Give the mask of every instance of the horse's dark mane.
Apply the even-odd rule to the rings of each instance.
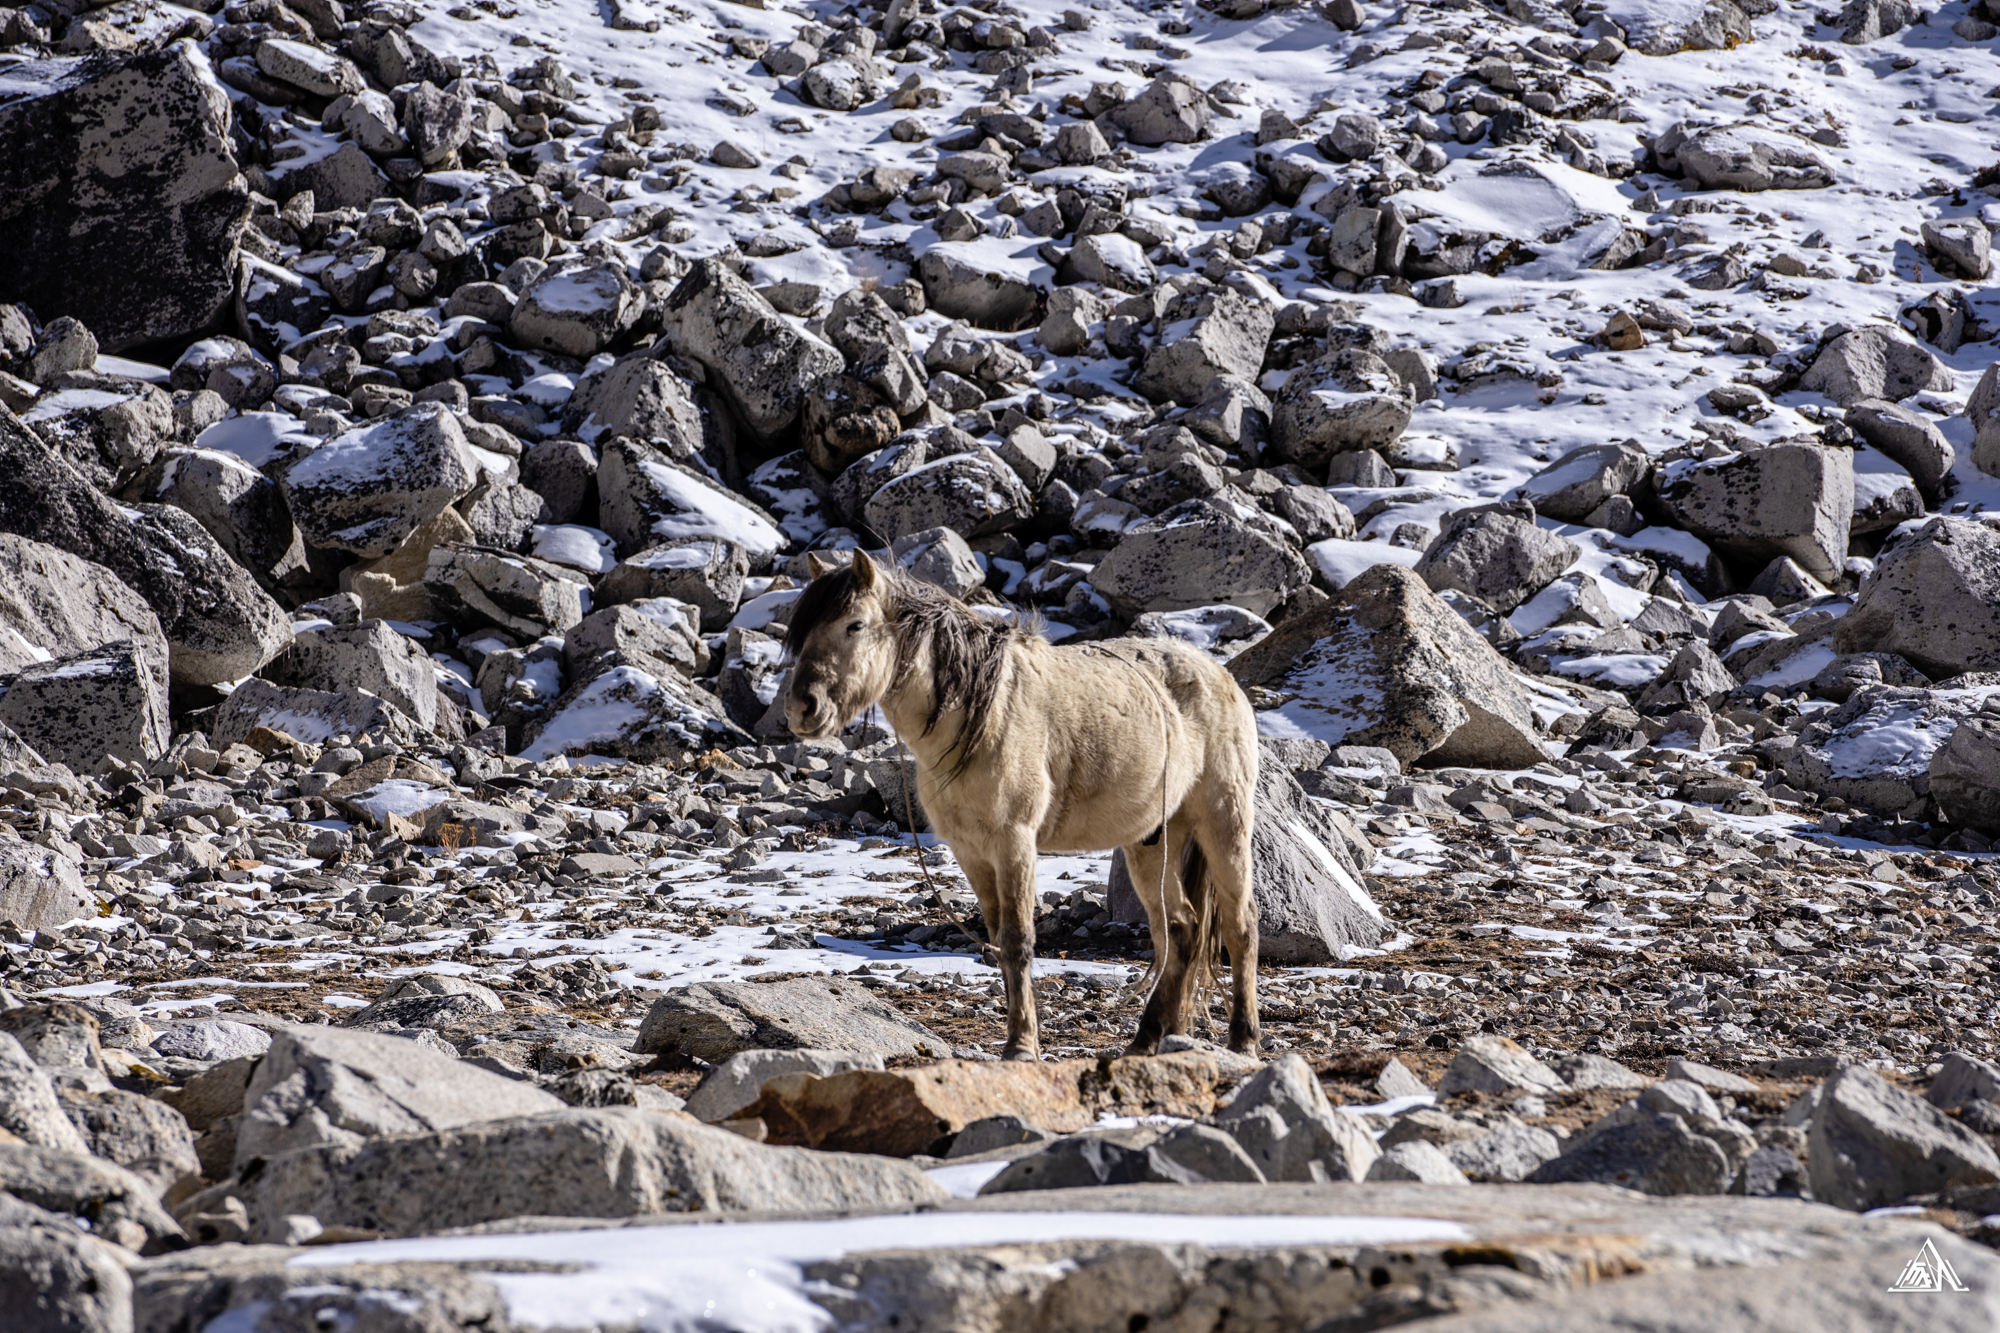
[[[966,718],[948,753],[950,780],[963,773],[987,732],[998,693],[1005,653],[1010,644],[1035,637],[1034,627],[981,616],[945,591],[877,562],[878,578],[887,582],[886,608],[896,628],[896,676],[899,681],[908,677],[923,653],[928,649],[933,681],[933,704],[921,734],[929,735],[947,711],[962,709]],[[813,630],[848,613],[856,598],[851,566],[814,579],[794,605],[785,640],[786,651],[796,656]]]

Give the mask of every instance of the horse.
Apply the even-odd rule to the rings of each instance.
[[[1151,993],[1126,1054],[1155,1054],[1164,1036],[1185,1031],[1213,973],[1216,930],[1229,953],[1232,997],[1228,1043],[1235,1052],[1255,1051],[1259,1036],[1255,982],[1259,939],[1250,868],[1258,757],[1254,711],[1233,678],[1207,655],[1178,641],[1126,638],[1069,646],[1052,645],[1033,627],[980,615],[955,597],[856,551],[848,567],[827,572],[814,556],[811,581],[794,604],[785,639],[791,670],[784,697],[787,725],[801,739],[830,739],[875,703],[916,756],[918,795],[935,831],[949,845],[976,893],[1003,978],[1007,1012],[1004,1059],[1039,1060],[1039,1035],[1030,980],[1038,851],[1097,851],[1122,846],[1130,876],[1147,912],[1154,950]]]

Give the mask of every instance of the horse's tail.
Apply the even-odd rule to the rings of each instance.
[[[1193,1034],[1197,1020],[1205,1020],[1209,996],[1219,989],[1221,942],[1216,926],[1217,894],[1199,838],[1191,836],[1183,853],[1181,881],[1195,919],[1195,932],[1182,991],[1180,1030]]]

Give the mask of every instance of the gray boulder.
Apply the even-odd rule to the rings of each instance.
[[[1853,1211],[1896,1204],[1912,1196],[1964,1186],[1989,1185],[2000,1179],[2000,1160],[1985,1139],[1924,1100],[1887,1082],[1872,1070],[1850,1066],[1823,1084],[1809,1125],[1808,1160],[1814,1198]]]
[[[1907,471],[1925,496],[1935,502],[1940,485],[1955,463],[1955,451],[1940,429],[1924,415],[1893,402],[1877,399],[1863,399],[1848,408],[1844,421],[1859,436]]]
[[[1373,948],[1388,934],[1387,921],[1362,884],[1362,874],[1374,848],[1342,818],[1307,796],[1295,778],[1282,765],[1266,761],[1259,767],[1256,822],[1252,842],[1253,888],[1259,915],[1260,956],[1277,964],[1308,966],[1336,963],[1347,956],[1348,947]]]
[[[388,701],[427,731],[435,727],[440,716],[435,664],[421,646],[380,620],[370,619],[353,624],[299,632],[288,650],[267,669],[264,677],[278,684],[318,690],[364,689]]]
[[[83,885],[80,865],[72,854],[17,838],[0,840],[0,922],[26,930],[48,929],[97,914],[97,900]]]
[[[1201,138],[1211,121],[1207,94],[1191,79],[1177,72],[1158,77],[1132,98],[1110,111],[1110,118],[1133,144],[1149,147],[1170,143],[1192,143]]]
[[[165,391],[149,385],[126,384],[115,389],[63,390],[46,396],[27,410],[23,420],[50,446],[81,472],[91,483],[107,491],[114,490],[152,460],[175,433],[173,401]],[[65,350],[60,344],[39,352],[36,359]]]
[[[621,436],[640,440],[672,458],[685,461],[704,451],[708,426],[698,404],[694,387],[664,361],[646,352],[634,353],[584,375],[564,407],[563,426],[588,444]],[[523,478],[538,490],[548,493],[524,458]],[[528,457],[560,445],[561,441],[538,444]],[[593,455],[588,470],[593,475],[597,466]],[[551,466],[555,454],[538,466]]]
[[[943,1056],[949,1053],[949,1043],[851,981],[813,979],[766,983],[702,983],[670,991],[654,1003],[641,1026],[634,1048],[637,1054],[685,1054],[717,1065],[740,1051],[756,1049],[832,1050],[894,1056]]]
[[[443,616],[460,623],[493,626],[530,639],[567,630],[582,619],[582,605],[589,588],[576,571],[544,560],[481,547],[443,542],[431,550],[422,579],[433,605]]]
[[[1034,499],[1013,469],[989,449],[981,447],[972,452],[949,455],[913,469],[884,483],[862,509],[868,525],[886,539],[946,526],[967,539],[1005,531],[1034,517]]]
[[[0,141],[13,146],[0,167],[0,197],[23,204],[0,211],[0,290],[51,319],[67,314],[88,326],[108,353],[201,329],[219,318],[235,293],[237,246],[247,217],[249,192],[232,152],[230,100],[203,56],[191,45],[173,43],[140,55],[50,62],[0,100]]]
[[[1533,712],[1504,659],[1410,569],[1384,563],[1352,579],[1326,603],[1288,622],[1229,662],[1231,672],[1241,684],[1265,689],[1259,729],[1268,736],[1312,736],[1333,745],[1381,745],[1407,766],[1424,757],[1429,763],[1508,768],[1529,767],[1545,759]]]
[[[1672,152],[1684,174],[1699,189],[1727,189],[1752,192],[1776,189],[1813,189],[1831,186],[1836,180],[1834,169],[1805,142],[1754,125],[1741,124],[1698,131],[1679,142]]]
[[[827,503],[840,520],[848,524],[864,523],[867,502],[888,482],[919,467],[932,456],[927,432],[906,430],[882,450],[857,460],[836,477],[828,488]]]
[[[672,460],[650,446],[631,440],[615,440],[602,449],[597,477],[600,500],[599,526],[614,539],[623,557],[664,542],[701,538],[732,541],[759,567],[789,541],[771,515],[726,489],[701,472]]]
[[[752,435],[764,446],[774,445],[797,424],[807,389],[822,377],[845,369],[840,352],[787,323],[751,286],[715,259],[697,261],[668,297],[661,315],[666,340],[681,354],[703,364]]]
[[[962,598],[984,583],[985,575],[969,545],[951,528],[939,527],[906,534],[892,542],[891,555],[896,566],[918,580],[942,588],[953,596]]]
[[[1846,44],[1859,45],[1871,43],[1901,30],[1917,19],[1919,12],[1912,0],[1847,0],[1833,22],[1843,29],[1841,40]]]
[[[1957,1109],[1976,1101],[2000,1101],[2000,1067],[1990,1061],[1962,1052],[1951,1052],[1945,1057],[1924,1096],[1933,1105],[1945,1110]]]
[[[69,1219],[98,1238],[137,1253],[156,1253],[185,1244],[186,1237],[177,1223],[163,1211],[148,1183],[124,1168],[96,1158],[35,1145],[0,1143],[0,1199],[6,1195]]]
[[[1868,399],[1900,401],[1926,389],[1950,389],[1952,373],[1927,349],[1911,341],[1898,330],[1875,326],[1844,332],[1821,347],[1798,387],[1822,394],[1843,408]]]
[[[675,673],[690,679],[704,673],[710,657],[706,642],[698,635],[699,621],[692,608],[669,599],[650,599],[608,607],[585,617],[565,633],[563,648],[568,677],[579,681],[595,676],[599,664],[636,664],[656,678]]]
[[[595,601],[610,605],[656,598],[672,598],[697,608],[703,631],[713,633],[722,630],[736,611],[750,563],[743,547],[723,538],[690,538],[651,546],[620,562],[598,582]]]
[[[417,1135],[501,1117],[532,1115],[561,1108],[559,1099],[532,1086],[452,1059],[409,1039],[356,1031],[304,1025],[279,1032],[250,1079],[237,1132],[237,1165],[324,1145],[352,1148],[381,1135]],[[287,1208],[285,1212],[314,1212],[309,1208]]]
[[[18,1201],[0,1200],[0,1297],[15,1333],[131,1333],[133,1284],[118,1249],[77,1230],[70,1220]]]
[[[1929,689],[1876,685],[1857,690],[1838,708],[1815,719],[1800,732],[1797,745],[1783,754],[1783,769],[1787,780],[1800,789],[1838,798],[1863,809],[1882,814],[1921,818],[1927,813],[1932,763],[1971,709],[1965,701],[1937,694]]]
[[[304,569],[306,558],[303,542],[277,483],[235,455],[211,449],[172,449],[157,458],[124,492],[130,498],[171,505],[187,512],[236,560],[252,573],[268,590]]]
[[[1658,480],[1659,498],[1676,523],[1722,551],[1760,564],[1788,556],[1820,580],[1837,580],[1844,568],[1850,519],[1854,509],[1854,477],[1851,453],[1807,443],[1779,444],[1713,459],[1691,459],[1662,468]]]
[[[542,497],[549,523],[568,523],[596,513],[596,475],[599,460],[594,448],[580,440],[559,438],[539,442],[524,452],[520,461],[523,485]],[[635,410],[633,420],[635,426],[650,418],[650,413]],[[605,433],[647,435],[646,428],[620,432],[607,427]],[[592,417],[588,414],[568,429],[583,429]],[[571,401],[592,381],[588,374]],[[604,373],[615,372],[616,364]]]
[[[539,761],[560,756],[602,755],[677,764],[694,755],[750,742],[750,737],[729,721],[722,703],[708,690],[684,680],[677,671],[655,676],[637,665],[619,664],[569,686],[546,713],[528,727],[523,756]]]
[[[148,646],[163,682],[168,649],[156,615],[142,598],[107,568],[49,545],[12,533],[0,533],[0,673],[7,673],[52,658],[59,658],[120,639]]]
[[[186,1177],[201,1175],[193,1132],[180,1112],[162,1102],[120,1089],[94,1091],[66,1088],[59,1093],[63,1111],[88,1142],[90,1154],[131,1171],[149,1184],[155,1195],[164,1195]]]
[[[1576,560],[1580,552],[1576,544],[1537,525],[1532,516],[1489,507],[1450,514],[1415,570],[1435,592],[1458,591],[1475,597],[1502,614],[1508,613],[1543,589]]]
[[[1864,581],[1853,609],[1835,624],[1832,644],[1841,653],[1875,652],[1896,653],[1937,680],[1966,672],[2000,670],[2000,531],[1969,520],[1936,517],[1914,531],[1894,536],[1878,555],[1874,570]]]
[[[1225,375],[1253,383],[1258,377],[1276,321],[1270,307],[1225,289],[1204,296],[1186,326],[1176,320],[1147,357],[1132,387],[1153,400],[1191,406],[1199,402],[1211,381]]]
[[[1389,1147],[1371,1166],[1365,1179],[1375,1182],[1406,1181],[1446,1185],[1463,1185],[1469,1183],[1467,1176],[1445,1151],[1426,1141],[1414,1140]]]
[[[169,738],[167,690],[158,659],[150,647],[123,640],[27,667],[13,675],[0,699],[0,723],[16,732],[46,758],[85,773],[98,769],[107,757],[132,762],[148,763],[165,751]]]
[[[1721,1194],[1733,1173],[1723,1150],[1708,1138],[1695,1133],[1682,1119],[1665,1113],[1607,1128],[1540,1166],[1526,1179],[1545,1184],[1581,1182],[1617,1185],[1652,1195]]]
[[[168,643],[169,673],[177,684],[206,685],[243,678],[265,663],[290,640],[290,623],[282,611],[192,517],[169,505],[117,506],[32,434],[9,412],[0,406],[0,531],[28,537],[108,570],[152,607]]]
[[[1929,791],[1942,818],[1953,825],[1974,829],[1990,837],[2000,832],[2000,706],[1989,700],[1981,712],[1962,719],[1947,742],[1929,758]]]
[[[19,1141],[77,1155],[88,1155],[92,1149],[66,1113],[48,1071],[33,1060],[13,1033],[0,1032],[0,1127]],[[0,861],[0,874],[4,874],[4,861]]]
[[[1380,1151],[1359,1118],[1334,1109],[1309,1065],[1298,1054],[1286,1054],[1241,1083],[1229,1105],[1213,1116],[1216,1127],[1233,1136],[1268,1181],[1364,1181]]]
[[[1567,1086],[1561,1076],[1509,1038],[1482,1033],[1468,1040],[1455,1055],[1437,1089],[1444,1095],[1471,1091],[1491,1093],[1541,1093],[1564,1090]]]
[[[1612,496],[1625,494],[1647,474],[1651,463],[1645,451],[1632,444],[1586,445],[1568,452],[1523,484],[1521,495],[1533,505],[1537,513],[1568,523],[1582,523]]]
[[[1560,1155],[1561,1143],[1554,1135],[1545,1130],[1521,1124],[1502,1124],[1482,1134],[1446,1145],[1441,1151],[1445,1160],[1469,1179],[1482,1182],[1513,1183],[1529,1179],[1544,1165]],[[1398,1147],[1409,1149],[1424,1141],[1416,1140]]]
[[[758,1101],[765,1081],[787,1074],[808,1073],[821,1078],[858,1069],[879,1070],[885,1067],[880,1052],[806,1049],[747,1049],[736,1052],[710,1070],[687,1098],[684,1109],[696,1118],[711,1123],[726,1120]]]
[[[627,277],[622,263],[591,261],[572,265],[553,266],[543,272],[521,292],[510,319],[510,333],[523,344],[582,359],[593,356],[623,336],[637,320],[645,305],[643,291]]]
[[[240,684],[217,709],[210,730],[211,740],[225,746],[240,741],[260,725],[282,730],[308,743],[321,743],[339,734],[358,736],[368,734],[401,742],[417,740],[417,725],[389,702],[364,690],[323,691],[279,686],[255,677]]]
[[[1414,393],[1400,383],[1383,359],[1364,349],[1348,348],[1292,371],[1272,399],[1271,439],[1276,454],[1309,470],[1323,469],[1334,455],[1349,451],[1385,448],[1398,440],[1408,426],[1415,403]]]
[[[1127,529],[1116,548],[1091,572],[1090,583],[1120,615],[1130,619],[1145,614],[1227,603],[1264,616],[1310,582],[1311,571],[1282,528],[1260,512],[1219,495],[1189,500]]]
[[[929,308],[951,319],[963,320],[978,328],[1011,332],[1040,323],[1045,306],[1046,286],[1020,274],[993,272],[957,255],[949,245],[929,248],[915,266]]]
[[[920,359],[915,354],[900,319],[877,292],[854,290],[835,298],[824,322],[825,337],[847,360],[850,375],[877,391],[897,413],[908,415],[921,409],[926,401],[927,377]]]
[[[296,523],[310,544],[344,550],[364,559],[375,559],[394,551],[418,528],[439,515],[478,484],[478,471],[463,430],[448,408],[438,403],[418,403],[397,413],[338,434],[285,469],[280,483]]]
[[[907,1208],[943,1201],[946,1193],[910,1162],[886,1157],[770,1147],[678,1115],[615,1106],[519,1116],[291,1153],[269,1160],[253,1186],[252,1224],[261,1235],[275,1233],[289,1215],[310,1215],[325,1224],[406,1236],[524,1216],[629,1217],[678,1212],[750,1211],[808,1213]]]

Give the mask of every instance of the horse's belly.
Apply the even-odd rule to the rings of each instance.
[[[1100,793],[1089,799],[1074,802],[1046,823],[1038,833],[1038,845],[1042,851],[1055,852],[1101,851],[1143,838],[1160,825],[1160,810],[1155,789],[1153,801],[1126,794]]]

